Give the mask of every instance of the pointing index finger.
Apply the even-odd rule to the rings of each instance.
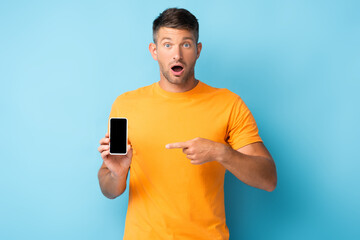
[[[187,148],[188,146],[187,142],[175,142],[177,143],[172,143],[168,144],[165,146],[167,149],[182,148]]]

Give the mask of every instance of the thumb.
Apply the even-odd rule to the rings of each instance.
[[[127,152],[132,151],[132,146],[131,145],[127,145]]]

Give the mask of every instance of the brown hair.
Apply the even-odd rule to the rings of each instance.
[[[158,31],[161,27],[165,27],[179,29],[185,29],[193,32],[193,34],[195,37],[196,43],[198,42],[199,34],[199,26],[198,21],[195,16],[188,11],[188,10],[180,8],[168,8],[159,15],[153,22],[153,40],[156,45],[157,43],[157,35]]]

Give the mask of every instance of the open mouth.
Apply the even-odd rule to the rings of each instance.
[[[174,72],[180,73],[183,69],[183,67],[178,65],[176,65],[171,68]]]
[[[184,66],[183,68],[182,64],[176,64],[171,67],[171,72],[174,74],[172,75],[178,76],[182,75],[184,71]]]

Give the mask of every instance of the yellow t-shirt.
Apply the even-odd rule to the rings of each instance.
[[[182,142],[198,137],[229,145],[236,150],[248,144],[261,141],[256,123],[249,109],[238,95],[224,88],[215,88],[199,81],[196,87],[186,92],[179,93],[169,92],[162,89],[158,82],[118,96],[111,109],[110,117],[126,117],[128,121],[128,137],[133,149],[133,156],[130,168],[129,200],[124,235],[125,240],[179,239],[200,240],[229,239],[229,231],[226,224],[224,202],[224,178],[226,169],[219,163],[214,161],[199,165],[193,165],[181,149],[165,149],[167,143]]]

